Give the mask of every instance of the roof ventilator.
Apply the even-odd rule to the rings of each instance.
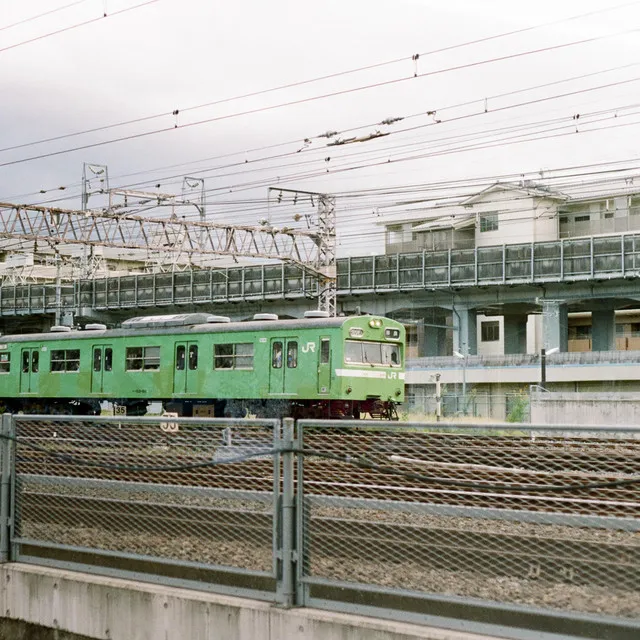
[[[258,313],[253,316],[253,320],[256,321],[277,321],[279,318],[277,314],[267,313]]]
[[[84,327],[85,331],[102,331],[107,329],[107,325],[100,323],[89,323]]]

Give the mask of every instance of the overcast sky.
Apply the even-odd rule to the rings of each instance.
[[[83,162],[108,166],[110,186],[181,193],[183,175],[204,177],[209,217],[216,220],[255,222],[265,211],[267,185],[343,194],[338,203],[346,230],[357,221],[372,224],[374,210],[384,220],[386,199],[348,200],[364,190],[496,176],[552,172],[566,167],[622,161],[637,162],[640,109],[640,2],[605,0],[540,0],[534,3],[499,0],[323,0],[238,0],[229,3],[216,0],[23,0],[0,0],[0,202],[55,202],[79,209]],[[331,146],[318,134],[337,130],[333,141],[380,132],[392,134],[365,142]],[[342,253],[362,253],[358,233],[344,236]],[[386,62],[390,64],[275,91],[269,90]],[[525,29],[519,33],[467,46],[455,46]],[[380,124],[385,118],[406,118],[391,125]],[[228,203],[240,198],[252,201],[241,206]],[[546,51],[487,62],[540,49]],[[70,136],[97,127],[102,131]]]

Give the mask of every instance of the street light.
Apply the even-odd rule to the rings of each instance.
[[[463,415],[466,415],[466,404],[467,406],[466,399],[466,356],[461,353],[457,351],[453,351],[453,355],[458,358],[462,359],[463,375],[463,385],[462,389],[463,401]]]
[[[546,356],[559,352],[559,347],[555,347],[547,351],[545,348],[541,348],[540,353],[540,365],[541,369],[540,376],[540,387],[544,388],[546,381]]]

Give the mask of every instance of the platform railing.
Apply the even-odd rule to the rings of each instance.
[[[532,243],[499,245],[495,246],[342,258],[337,261],[337,292],[339,296],[377,292],[398,292],[425,289],[433,290],[466,287],[589,281],[595,279],[640,278],[640,234],[628,233]],[[317,277],[299,266],[284,264],[262,264],[167,273],[143,273],[63,283],[59,291],[54,283],[17,285],[0,283],[0,315],[51,313],[58,308],[73,310],[90,309],[99,310],[154,307],[160,305],[222,303],[318,297]]]

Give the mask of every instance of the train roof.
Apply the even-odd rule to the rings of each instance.
[[[304,317],[296,319],[278,319],[272,314],[256,314],[253,320],[232,322],[229,318],[203,313],[187,313],[137,317],[124,321],[119,329],[108,329],[105,325],[87,324],[84,330],[71,330],[70,328],[54,327],[48,332],[6,335],[0,336],[0,342],[10,343],[15,342],[91,339],[100,336],[116,337],[157,335],[168,335],[176,333],[192,334],[242,332],[252,332],[305,329],[314,328],[318,329],[340,327],[344,324],[377,316]],[[384,317],[385,324],[398,326],[397,322]]]

